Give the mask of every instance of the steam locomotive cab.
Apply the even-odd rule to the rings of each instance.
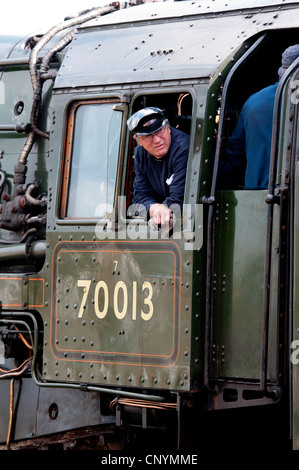
[[[53,29],[52,34],[20,42],[11,55],[0,62],[5,102],[0,105],[1,169],[0,301],[0,353],[2,408],[0,415],[1,442],[30,440],[32,446],[46,445],[59,433],[71,431],[73,440],[100,435],[104,447],[109,435],[118,436],[119,428],[152,431],[158,441],[161,432],[181,449],[192,438],[192,448],[200,448],[214,419],[232,419],[236,410],[273,416],[273,426],[290,438],[280,418],[289,406],[295,417],[298,398],[288,347],[297,334],[296,279],[296,196],[297,104],[294,95],[298,66],[294,67],[280,83],[274,117],[269,189],[245,191],[242,171],[233,186],[221,186],[220,171],[226,147],[246,98],[263,87],[276,81],[282,50],[298,41],[293,8],[281,8],[277,16],[277,5],[241,9],[215,6],[213,12],[206,6],[200,10],[196,2],[173,2],[171,17],[166,3],[142,5],[116,12],[113,5]],[[135,142],[125,122],[137,110],[147,106],[162,107],[171,126],[191,136],[183,207],[180,218],[173,227],[151,227],[146,216],[132,208]],[[294,418],[293,443],[298,445],[297,425]],[[56,442],[67,445],[61,434]],[[293,382],[293,402],[288,401]]]

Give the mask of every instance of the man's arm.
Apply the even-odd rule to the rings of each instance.
[[[185,140],[184,145],[177,146],[171,156],[172,162],[171,175],[167,182],[169,186],[169,196],[162,203],[168,206],[168,207],[175,204],[182,206],[184,198],[186,176],[187,164],[188,160],[189,148],[189,141]]]
[[[160,225],[158,224],[165,225],[169,225],[170,220],[172,215],[172,211],[167,207],[163,204],[159,204],[157,203],[155,204],[154,204],[150,207],[149,212],[150,217],[152,217],[155,224]]]
[[[135,157],[134,165],[135,169],[134,186],[134,195],[132,199],[132,204],[141,204],[145,207],[147,212],[152,204],[156,204],[156,199],[154,198],[152,188],[146,171],[145,170],[145,166],[143,160],[142,149],[136,150]]]

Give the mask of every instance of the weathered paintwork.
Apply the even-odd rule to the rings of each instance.
[[[63,62],[63,67],[57,77],[54,88],[61,88],[100,85],[107,86],[117,84],[125,85],[136,82],[145,83],[162,80],[193,79],[200,77],[214,78],[218,68],[222,71],[223,65],[234,57],[237,49],[247,40],[262,31],[280,28],[291,28],[294,11],[298,6],[296,2],[283,6],[266,2],[266,6],[260,8],[258,4],[242,4],[242,9],[233,2],[226,2],[222,11],[222,2],[207,2],[206,6],[200,2],[148,3],[144,7],[135,6],[134,21],[131,20],[131,10],[124,10],[97,19],[90,23],[90,27],[80,27]]]
[[[250,52],[249,62],[273,38],[296,35],[299,4],[295,2],[218,2],[169,2],[146,4],[104,15],[78,27],[70,44],[57,54],[50,71],[57,71],[56,79],[45,81],[39,126],[49,134],[49,140],[37,138],[27,160],[27,181],[39,180],[43,191],[47,192],[47,219],[44,236],[27,244],[2,244],[0,250],[0,294],[2,313],[10,319],[18,313],[35,316],[39,326],[38,360],[33,369],[34,384],[45,395],[43,406],[48,408],[52,389],[65,407],[67,397],[60,395],[61,387],[67,387],[75,404],[80,402],[81,389],[96,391],[94,401],[102,391],[115,395],[146,397],[154,401],[171,400],[178,403],[182,394],[200,401],[201,408],[230,408],[273,403],[288,390],[288,376],[291,366],[288,356],[288,346],[298,334],[297,281],[297,176],[290,164],[297,150],[296,129],[290,116],[294,112],[285,96],[282,106],[284,117],[280,138],[279,168],[283,176],[277,186],[291,203],[274,207],[271,260],[271,281],[268,335],[267,381],[268,390],[261,390],[267,225],[266,191],[217,191],[213,225],[212,255],[207,254],[209,223],[208,210],[202,198],[210,195],[213,163],[219,120],[228,111],[220,106],[220,99],[231,69],[237,64],[235,76],[246,84],[232,82],[227,102],[240,93],[238,106],[264,78],[250,70],[255,79],[248,80],[242,70],[242,58]],[[178,237],[163,238],[150,230],[142,220],[137,227],[120,207],[117,212],[118,231],[114,231],[115,220],[107,217],[100,222],[95,218],[68,218],[61,215],[67,148],[72,138],[69,108],[78,101],[114,100],[122,113],[122,131],[117,174],[117,196],[125,196],[130,141],[125,122],[140,97],[177,95],[184,92],[192,97],[189,159],[184,203],[191,207],[188,229]],[[2,69],[1,84],[0,124],[13,125],[29,122],[33,93],[28,67],[30,51],[24,48],[25,40],[9,46],[3,41],[0,63]],[[6,191],[11,194],[14,168],[27,136],[1,130],[1,166],[8,178]],[[64,414],[60,425],[49,427],[40,423],[35,435],[83,426],[110,422],[110,418],[91,419],[94,412],[94,403],[83,419],[77,414],[68,424]],[[297,367],[293,366],[293,411],[294,447],[298,447],[298,404]],[[17,438],[30,437],[35,424],[31,421],[24,427],[19,423]],[[294,213],[294,222],[287,224],[287,249],[282,241],[285,222],[291,220]],[[59,40],[54,38],[39,54],[40,59]],[[286,171],[292,174],[293,203]],[[207,305],[209,281],[212,285],[211,305]],[[289,134],[295,143],[290,157]],[[291,279],[287,296],[283,284]],[[206,331],[208,314],[211,321],[210,331]],[[7,423],[8,414],[3,413],[2,422]],[[211,268],[211,279],[207,277],[207,266]],[[271,70],[265,80],[277,74]],[[259,40],[263,33],[271,39]],[[287,82],[285,94],[292,92]],[[177,404],[179,417],[184,413]],[[294,265],[291,259],[294,245]]]

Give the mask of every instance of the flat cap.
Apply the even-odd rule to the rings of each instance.
[[[283,52],[282,57],[282,61],[281,66],[278,71],[278,75],[281,77],[283,74],[289,67],[299,56],[299,44],[297,44],[289,47]]]
[[[165,125],[167,121],[161,109],[156,107],[148,107],[140,110],[136,112],[128,119],[127,123],[129,130],[135,134],[142,135],[148,135],[159,130]]]

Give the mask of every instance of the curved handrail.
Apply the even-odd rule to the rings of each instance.
[[[215,156],[210,195],[201,197],[201,202],[209,205],[207,229],[207,255],[206,278],[206,296],[205,319],[205,346],[204,369],[204,384],[206,388],[213,391],[210,385],[210,372],[209,368],[210,358],[211,334],[212,299],[212,285],[213,248],[213,221],[214,207],[216,200],[215,195],[222,141],[222,136],[224,124],[224,111],[226,104],[226,98],[230,82],[237,69],[244,63],[254,50],[258,48],[265,38],[266,33],[258,38],[256,42],[251,46],[232,68],[228,74],[224,84],[221,102],[219,126],[218,129],[218,139],[217,139]]]
[[[271,253],[273,229],[273,212],[274,204],[279,204],[279,197],[275,195],[275,187],[277,166],[278,140],[279,136],[280,114],[282,95],[287,81],[299,64],[299,59],[298,57],[282,76],[279,82],[276,93],[275,98],[273,114],[272,139],[270,157],[269,179],[268,192],[265,200],[268,205],[267,218],[266,256],[265,260],[264,287],[263,322],[262,333],[262,351],[261,376],[260,385],[265,394],[267,394],[268,345],[269,339],[269,320],[270,298],[271,270]]]

